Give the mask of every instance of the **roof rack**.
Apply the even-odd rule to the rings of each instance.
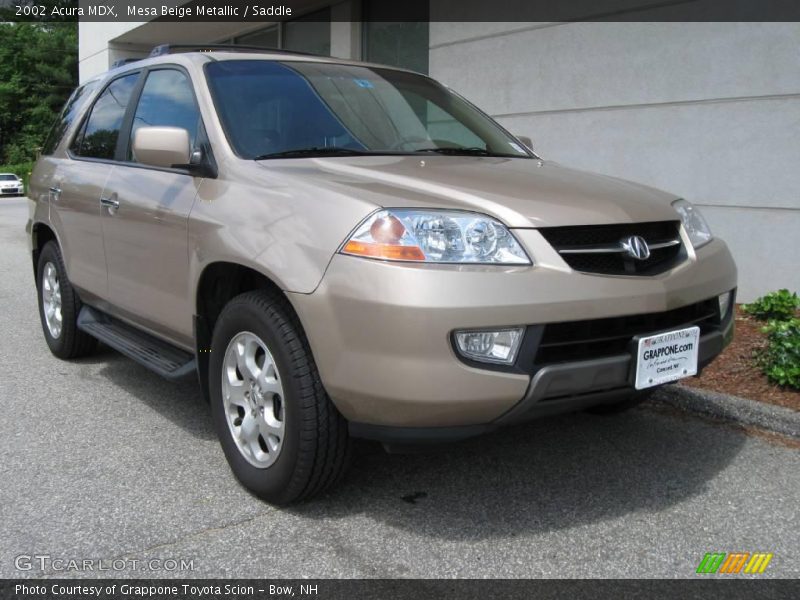
[[[111,66],[112,69],[126,65],[143,59],[139,58],[125,58],[123,59],[119,59],[113,62]]]
[[[154,57],[182,52],[207,52],[219,50],[219,51],[242,52],[262,52],[310,56],[319,56],[310,53],[267,47],[227,44],[162,44],[153,48],[149,56]]]

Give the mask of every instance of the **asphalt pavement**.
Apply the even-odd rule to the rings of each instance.
[[[325,496],[291,509],[276,509],[250,496],[232,477],[213,432],[209,411],[196,385],[169,383],[108,348],[85,360],[65,362],[51,356],[40,331],[32,269],[25,242],[26,200],[0,199],[0,388],[3,406],[0,424],[0,577],[60,576],[187,577],[693,577],[706,552],[770,552],[775,555],[762,577],[800,576],[800,451],[797,440],[754,434],[653,403],[612,418],[578,414],[539,421],[459,444],[434,454],[388,455],[376,451],[360,453],[343,485]],[[101,572],[65,570],[71,559],[109,568],[113,559],[125,568]]]

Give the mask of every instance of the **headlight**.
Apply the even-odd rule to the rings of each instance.
[[[361,224],[343,246],[341,253],[377,259],[439,263],[456,263],[530,265],[531,261],[515,238],[503,224],[488,216],[475,213],[455,211],[432,211],[409,209],[388,209],[375,212]]]
[[[676,200],[672,205],[680,216],[692,244],[695,249],[699,248],[712,240],[712,235],[708,224],[699,209],[685,200]]]

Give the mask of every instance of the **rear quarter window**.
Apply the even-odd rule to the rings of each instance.
[[[50,130],[43,144],[42,150],[42,154],[47,155],[51,155],[58,146],[88,98],[98,85],[98,81],[92,81],[83,86],[77,88],[70,97],[63,108],[58,118]]]
[[[139,71],[114,79],[97,98],[80,132],[73,141],[71,151],[78,156],[90,158],[109,159],[114,159],[117,143],[125,114],[135,85],[139,77]]]

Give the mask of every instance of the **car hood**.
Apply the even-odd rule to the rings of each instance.
[[[650,187],[615,178],[567,168],[550,161],[493,157],[413,156],[362,156],[272,160],[258,163],[287,177],[300,177],[305,184],[346,195],[384,207],[442,208],[466,210],[490,214],[510,227],[523,228],[586,224],[626,223],[677,219],[678,215],[670,205],[677,197]]]

